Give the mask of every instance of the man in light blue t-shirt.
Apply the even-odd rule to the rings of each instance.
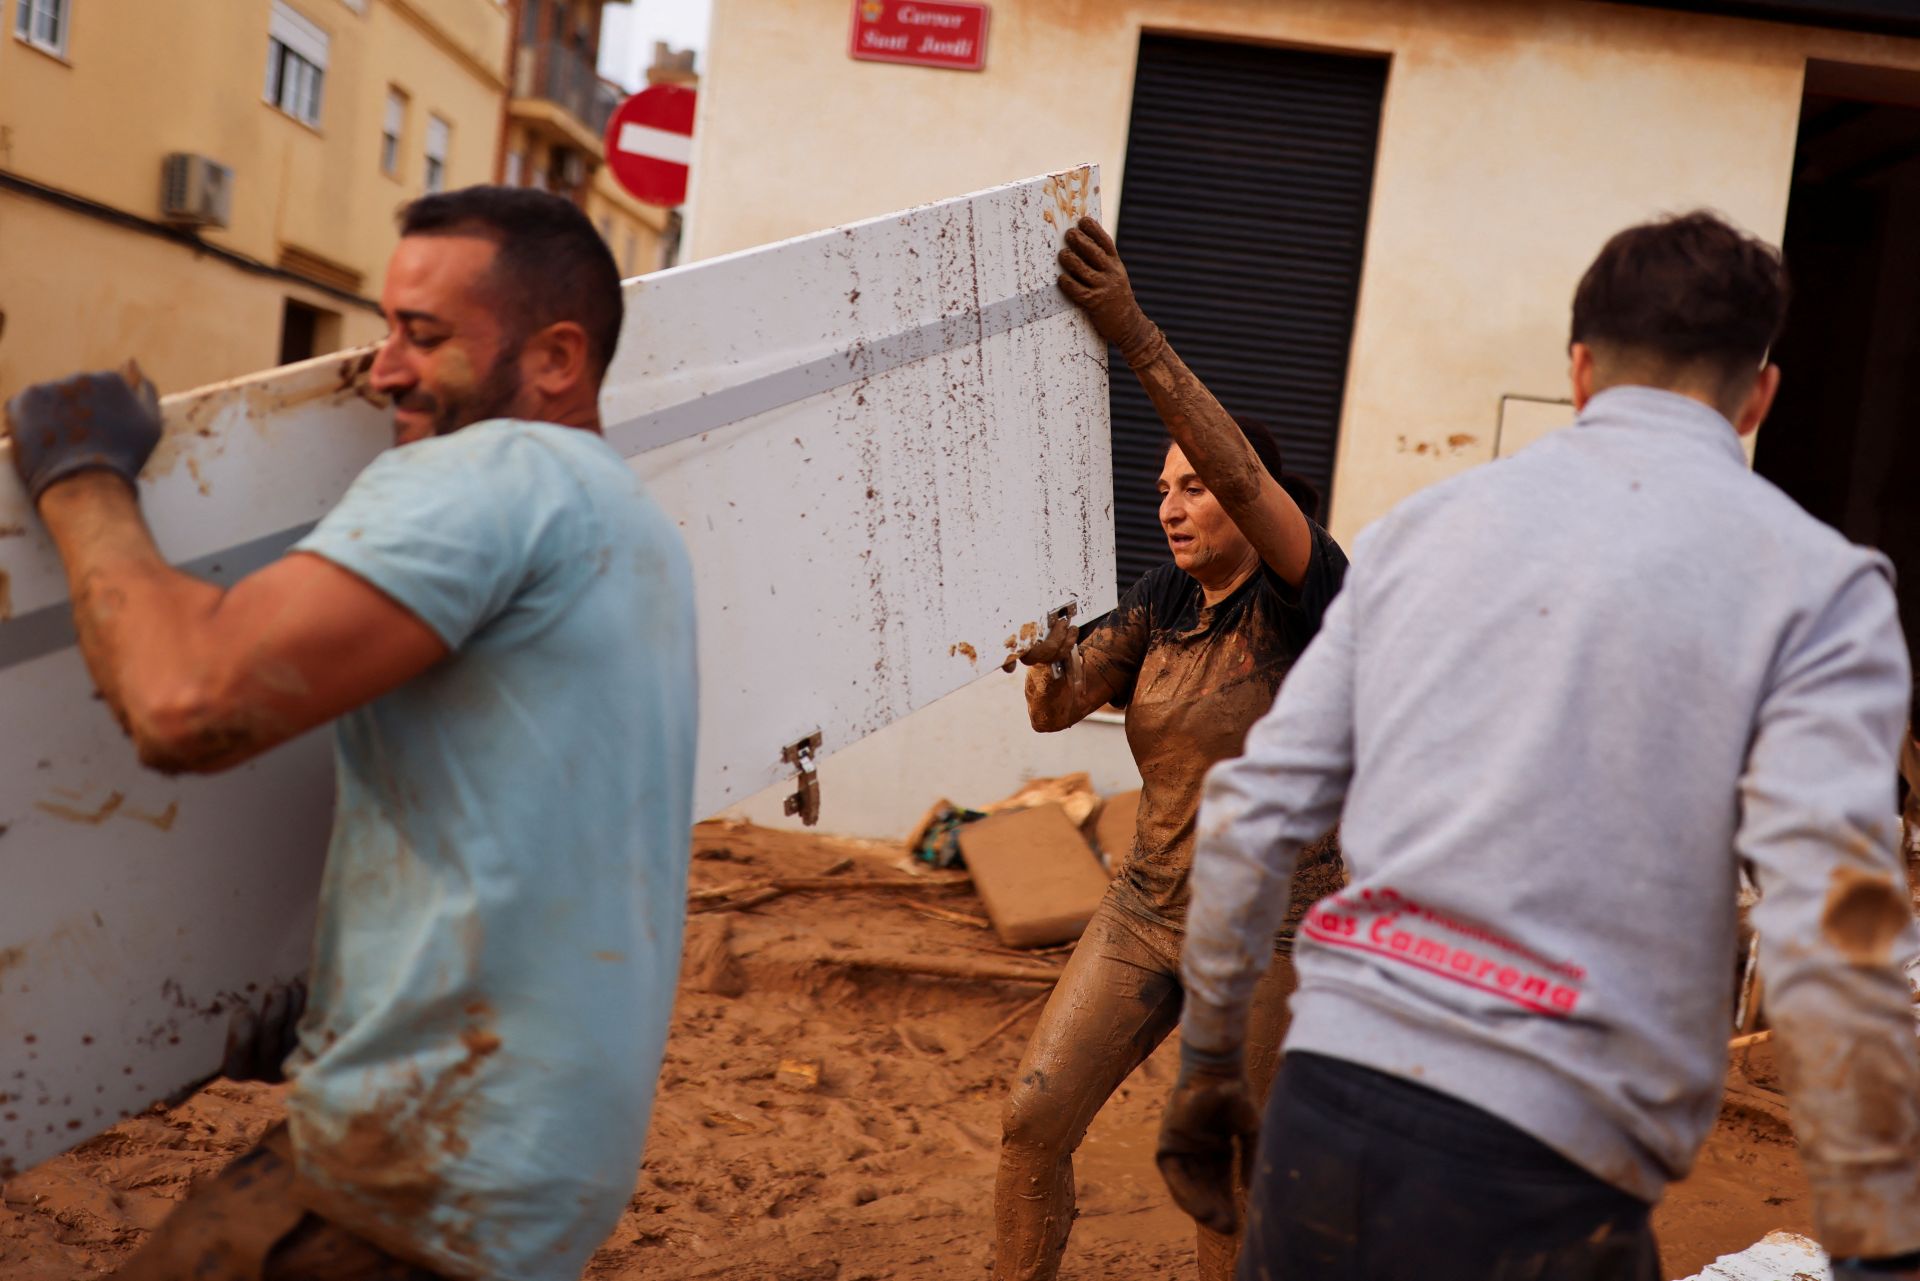
[[[88,374],[26,390],[7,405],[15,459],[74,581],[77,630],[90,670],[147,764],[169,771],[223,770],[326,721],[336,721],[337,806],[304,1018],[280,999],[230,1056],[230,1071],[289,1076],[288,1122],[187,1202],[118,1275],[130,1278],[574,1278],[626,1206],[639,1164],[677,976],[689,847],[696,685],[690,567],[676,530],[599,431],[598,390],[623,313],[615,264],[584,214],[565,200],[532,191],[473,187],[409,205],[381,300],[390,328],[371,365],[371,384],[395,404],[396,442],[287,556],[225,591],[168,568],[147,534],[131,484],[161,433],[150,383],[129,374]]]

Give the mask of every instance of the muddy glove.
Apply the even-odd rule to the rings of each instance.
[[[81,373],[62,380],[34,384],[6,403],[5,415],[15,466],[28,492],[36,502],[53,483],[86,470],[108,470],[120,476],[131,486],[162,437],[157,391],[131,361],[122,371]]]
[[[1240,1049],[1214,1055],[1181,1043],[1180,1072],[1164,1114],[1156,1151],[1156,1162],[1177,1204],[1202,1226],[1222,1235],[1231,1235],[1239,1225],[1234,1176],[1235,1152],[1248,1169],[1254,1157],[1260,1120],[1246,1081]]]
[[[1112,238],[1097,221],[1087,216],[1066,232],[1065,245],[1058,257],[1063,271],[1058,284],[1063,293],[1089,316],[1100,335],[1117,348],[1130,366],[1137,368],[1153,358],[1165,344],[1160,331],[1141,311]]]
[[[307,991],[304,979],[273,985],[260,1006],[240,1005],[232,1011],[220,1074],[232,1080],[248,1080],[276,1083],[284,1080],[283,1064],[297,1044],[297,1029],[306,1009]]]
[[[1043,666],[1061,663],[1070,655],[1078,637],[1078,629],[1070,620],[1070,615],[1063,614],[1054,618],[1046,637],[1018,654],[1019,662],[1029,666]]]

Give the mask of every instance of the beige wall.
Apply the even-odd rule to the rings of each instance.
[[[1335,483],[1334,532],[1344,539],[1418,487],[1489,458],[1502,394],[1562,395],[1567,304],[1579,273],[1609,232],[1665,210],[1711,204],[1770,238],[1781,235],[1806,57],[1920,69],[1920,42],[1563,0],[1296,0],[1001,0],[994,7],[984,74],[854,62],[845,53],[848,7],[844,0],[716,0],[690,220],[692,256],[703,257],[1090,160],[1102,164],[1108,214],[1124,229],[1124,157],[1136,48],[1143,29],[1383,55],[1391,59]],[[1194,198],[1258,200],[1258,193],[1227,190]]]
[[[0,398],[29,383],[81,369],[114,366],[133,355],[165,393],[184,390],[271,366],[278,360],[283,302],[289,297],[341,315],[340,346],[374,341],[385,328],[380,318],[308,287],[240,272],[172,243],[79,218],[0,190],[0,309],[8,313],[0,339]],[[59,246],[57,255],[41,251],[43,245]]]
[[[376,297],[395,235],[394,210],[423,189],[426,122],[430,111],[450,121],[448,186],[491,181],[504,101],[507,12],[496,0],[290,0],[293,8],[329,34],[322,115],[316,129],[264,102],[270,0],[221,0],[222,18],[182,23],[173,5],[74,0],[66,57],[54,58],[13,38],[11,4],[0,32],[0,170],[148,219],[159,219],[162,157],[176,150],[205,154],[235,171],[231,226],[203,232],[204,241],[274,266],[292,249],[357,275],[362,298]],[[139,355],[167,391],[258,369],[276,361],[283,300],[291,296],[340,313],[343,341],[358,341],[381,328],[372,314],[300,284],[253,275],[211,256],[20,195],[0,192],[0,307],[8,317],[0,343],[0,395],[30,380]],[[397,179],[380,171],[380,135],[389,84],[411,96]]]

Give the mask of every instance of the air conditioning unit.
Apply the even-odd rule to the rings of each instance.
[[[188,153],[174,153],[166,157],[163,168],[162,214],[167,221],[190,226],[224,228],[230,225],[233,170],[204,156]]]

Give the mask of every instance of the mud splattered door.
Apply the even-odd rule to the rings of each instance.
[[[1097,208],[1098,173],[1084,167],[628,282],[626,328],[601,401],[608,436],[683,530],[695,567],[702,681],[695,812],[710,815],[991,671],[1069,602],[1086,616],[1113,605],[1106,371],[1096,336],[1055,288],[1055,254],[1068,221]],[[0,720],[9,734],[0,783],[0,1176],[42,1160],[215,1070],[233,1005],[306,968],[333,793],[328,734],[316,732],[222,776],[173,778],[142,770],[91,684],[72,637],[64,575],[8,464],[0,461]],[[276,557],[318,519],[389,440],[390,418],[366,388],[364,355],[348,352],[167,399],[167,435],[142,481],[143,502],[163,552],[189,570],[226,583]]]

